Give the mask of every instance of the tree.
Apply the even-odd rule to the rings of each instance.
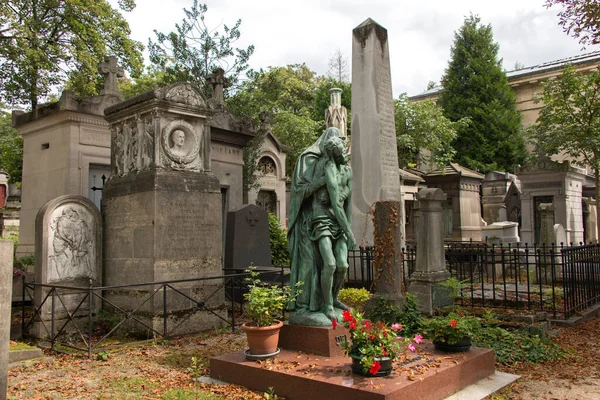
[[[563,27],[563,31],[574,38],[579,39],[579,43],[584,46],[598,44],[600,43],[600,2],[597,0],[546,0],[546,9],[556,5],[563,7],[557,15],[559,18],[559,25]]]
[[[134,76],[141,72],[143,61],[141,52],[143,45],[129,38],[130,30],[127,22],[117,10],[113,9],[106,0],[84,0],[72,1],[50,0],[6,0],[0,8],[0,91],[8,105],[29,104],[33,110],[37,107],[39,99],[44,99],[53,89],[69,80],[71,86],[80,95],[95,94],[99,86],[98,63],[103,60],[105,55],[115,55],[121,64],[127,68]],[[134,0],[120,0],[119,4],[122,11],[131,11],[135,6]]]
[[[469,117],[471,123],[458,128],[458,134],[453,146],[456,151],[455,160],[464,166],[484,172],[497,169],[511,172],[515,166],[523,163],[526,153],[520,122],[521,115],[516,107],[515,96],[501,67],[501,62],[498,58],[498,44],[494,43],[491,25],[480,25],[480,18],[472,15],[464,20],[464,24],[455,35],[451,59],[442,81],[444,88],[440,95],[438,103],[443,109],[445,116],[455,122],[465,117]]]
[[[443,115],[442,110],[431,100],[416,102],[409,101],[407,95],[404,93],[394,102],[399,168],[412,167],[425,163],[430,163],[440,168],[452,160],[455,154],[452,144],[457,135],[457,130],[464,126],[468,125],[468,118],[464,118],[456,122],[451,121]]]
[[[312,118],[315,101],[315,96],[318,80],[315,73],[307,68],[305,64],[298,64],[285,67],[278,67],[256,72],[251,80],[244,82],[233,96],[226,100],[227,105],[232,113],[259,122],[259,113],[265,112],[267,119],[272,120],[272,131],[281,142],[291,148],[286,159],[286,172],[291,173],[299,154],[314,141],[322,125]]]
[[[339,47],[329,60],[328,63],[328,75],[334,79],[338,82],[348,82],[348,63],[346,58],[343,54]]]
[[[596,190],[596,199],[600,199],[600,73],[597,69],[585,75],[578,73],[574,67],[568,66],[563,72],[559,79],[542,82],[543,92],[536,97],[536,102],[542,102],[543,106],[538,117],[537,123],[527,131],[537,149],[548,156],[561,153],[569,157],[573,163],[584,167],[589,166],[594,171]],[[600,213],[597,214],[598,226],[600,226]]]
[[[219,31],[220,26],[209,28],[205,22],[206,5],[194,0],[191,10],[183,9],[185,16],[181,23],[175,25],[176,31],[165,34],[154,30],[158,42],[149,41],[149,47],[150,61],[165,73],[166,83],[173,83],[181,81],[188,81],[196,84],[208,96],[211,92],[210,86],[207,82],[207,77],[218,67],[222,68],[232,85],[237,85],[240,74],[249,69],[248,61],[254,50],[254,46],[250,45],[246,49],[240,48],[233,49],[232,45],[239,39],[241,34],[239,30],[241,19],[231,28],[223,24],[223,32]]]
[[[16,183],[21,182],[22,177],[23,139],[18,135],[17,130],[12,127],[12,118],[10,113],[0,109],[0,168],[7,172],[10,176],[9,181],[11,183]]]
[[[124,77],[119,79],[118,82],[119,91],[124,95],[125,99],[132,97],[153,89],[167,85],[165,74],[163,71],[151,68],[148,68],[146,72],[135,78]]]

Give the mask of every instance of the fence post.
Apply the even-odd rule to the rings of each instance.
[[[88,358],[91,359],[92,355],[92,344],[93,324],[93,313],[92,315],[93,302],[92,279],[89,280],[88,297]]]
[[[167,284],[163,284],[163,338],[166,339],[167,337],[167,288]]]

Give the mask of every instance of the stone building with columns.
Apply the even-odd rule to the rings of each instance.
[[[23,138],[23,167],[20,242],[17,251],[19,255],[34,253],[34,225],[38,210],[49,200],[65,194],[81,195],[90,199],[100,208],[104,182],[111,176],[111,132],[104,116],[105,109],[124,100],[117,87],[116,80],[122,72],[114,57],[107,57],[99,67],[99,72],[105,76],[105,86],[99,96],[85,97],[76,96],[73,91],[63,91],[59,101],[39,106],[34,112],[13,112],[13,125]],[[209,121],[211,133],[210,138],[212,171],[220,181],[224,220],[228,210],[240,207],[243,203],[242,171],[243,167],[243,149],[258,132],[258,127],[250,121],[240,119],[231,114],[223,102],[223,89],[227,80],[217,72],[209,79],[213,86],[213,95],[209,102],[214,113]],[[263,143],[263,156],[272,160],[277,172],[274,177],[265,176],[265,193],[274,192],[277,200],[275,213],[284,224],[286,219],[285,172],[285,159],[287,148],[281,145],[271,133]],[[136,141],[136,151],[142,151],[144,142],[140,136]]]

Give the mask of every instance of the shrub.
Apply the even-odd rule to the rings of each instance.
[[[426,332],[428,338],[434,341],[447,343],[451,345],[458,343],[466,336],[472,337],[476,334],[481,331],[481,324],[478,318],[469,316],[462,316],[455,313],[451,313],[446,316],[436,317],[424,321],[425,332]]]
[[[270,247],[271,251],[272,265],[278,267],[282,266],[289,267],[290,263],[288,245],[286,230],[281,225],[280,221],[273,213],[269,213],[268,215],[270,239]]]
[[[357,310],[362,312],[365,304],[369,300],[372,295],[369,291],[363,288],[344,288],[339,291],[338,297],[339,301]]]
[[[407,336],[418,334],[421,329],[421,323],[422,317],[413,296],[407,292],[402,308],[388,303],[384,298],[378,298],[374,307],[367,312],[367,318],[375,322],[380,321],[390,324],[398,322],[403,325],[403,333]]]

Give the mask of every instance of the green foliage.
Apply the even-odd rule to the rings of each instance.
[[[567,351],[546,339],[535,336],[531,337],[525,334],[514,332],[498,327],[484,327],[472,336],[472,341],[475,346],[489,348],[493,349],[497,362],[502,364],[527,363],[536,363],[559,360],[567,354]]]
[[[16,129],[12,127],[12,115],[0,109],[0,168],[7,172],[9,175],[9,183],[14,183],[21,182],[22,178],[23,142]]]
[[[424,332],[428,335],[426,336],[433,341],[438,341],[450,344],[456,344],[466,336],[472,337],[481,330],[481,324],[479,319],[475,317],[460,315],[456,313],[451,313],[446,316],[434,317],[423,321]]]
[[[187,371],[191,374],[193,378],[197,378],[201,376],[204,368],[203,365],[197,357],[192,357],[191,360],[191,366],[186,368]]]
[[[109,357],[110,357],[110,353],[106,351],[101,351],[96,355],[96,359],[99,361],[108,361]]]
[[[275,400],[279,399],[278,395],[275,392],[274,387],[268,387],[268,391],[264,393],[263,397],[267,400]]]
[[[378,298],[374,307],[367,312],[367,318],[373,321],[381,321],[389,324],[398,322],[402,324],[403,328],[403,334],[407,336],[413,335],[419,333],[422,327],[422,317],[413,295],[407,293],[402,308],[389,303],[383,298]]]
[[[96,94],[102,83],[96,67],[107,55],[114,55],[134,76],[141,72],[143,61],[141,51],[143,47],[140,43],[129,39],[130,30],[127,22],[120,13],[105,0],[88,0],[70,1],[48,0],[8,0],[0,8],[0,92],[7,103],[13,105],[29,103],[32,109],[37,107],[38,99],[46,98],[54,88],[68,80],[69,86],[81,95]],[[122,11],[132,11],[135,2],[128,0],[118,2]]]
[[[262,112],[268,120],[272,121],[272,132],[283,144],[290,147],[286,160],[286,172],[290,174],[300,153],[315,141],[324,125],[312,118],[314,110],[315,96],[318,80],[315,73],[303,64],[296,64],[285,67],[270,68],[268,71],[262,70],[254,73],[251,80],[244,82],[234,96],[227,99],[226,103],[232,113],[239,116],[249,118],[258,123],[260,120],[259,116]]]
[[[423,163],[430,163],[440,168],[452,161],[455,154],[452,144],[457,136],[457,130],[468,126],[469,121],[468,117],[461,118],[457,122],[453,122],[444,116],[442,110],[432,101],[411,102],[404,92],[394,103],[396,132],[399,163],[400,168],[413,167]]]
[[[559,5],[563,7],[558,14],[559,20],[559,25],[563,27],[563,31],[574,38],[579,39],[579,43],[584,46],[589,45],[600,44],[600,3],[596,0],[546,0],[546,7],[549,8],[555,5]]]
[[[452,277],[440,283],[440,286],[448,288],[451,291],[449,295],[455,300],[461,297],[464,290],[470,289],[471,285],[467,280],[461,281],[455,278],[456,277]]]
[[[150,90],[167,85],[165,75],[165,73],[159,70],[148,68],[146,72],[133,79],[127,77],[119,78],[118,83],[119,91],[123,94],[126,99],[136,96]]]
[[[254,46],[250,45],[245,49],[231,47],[234,43],[238,41],[241,35],[239,28],[241,24],[241,19],[237,20],[233,27],[222,24],[223,32],[218,31],[220,27],[210,28],[206,25],[205,16],[208,9],[206,5],[194,0],[191,9],[183,9],[185,16],[181,23],[175,25],[175,31],[168,33],[161,33],[155,30],[156,42],[149,40],[149,58],[154,65],[165,73],[165,79],[167,83],[173,83],[181,81],[188,81],[196,84],[208,96],[212,91],[207,81],[208,75],[218,68],[222,68],[229,81],[232,85],[236,85],[241,74],[249,69],[248,61],[254,50]]]
[[[247,313],[255,326],[260,327],[270,326],[283,317],[283,311],[286,309],[289,302],[294,300],[301,292],[302,281],[297,283],[293,295],[290,286],[271,285],[265,284],[259,279],[259,274],[254,266],[250,266],[245,272],[251,276],[245,279],[249,282],[249,292],[244,294],[244,299],[248,301],[248,306]]]
[[[288,267],[290,266],[289,252],[288,247],[287,234],[286,230],[282,227],[279,219],[272,213],[268,213],[270,240],[270,247],[271,251],[272,265],[277,267],[281,266]]]
[[[481,25],[479,17],[471,15],[465,19],[464,24],[455,35],[451,59],[442,81],[444,88],[437,103],[443,108],[444,115],[452,121],[458,121],[467,116],[471,123],[457,128],[458,134],[453,146],[456,152],[455,161],[466,167],[486,172],[493,170],[512,171],[516,165],[524,163],[526,152],[520,124],[521,115],[516,107],[515,96],[508,83],[506,75],[503,71],[498,56],[498,44],[494,43],[491,25]]]
[[[341,302],[357,310],[362,312],[366,303],[370,299],[372,295],[367,289],[361,288],[344,288],[339,291],[338,298]]]
[[[262,126],[259,131],[247,144],[243,149],[243,166],[242,183],[244,196],[246,196],[250,190],[256,190],[260,188],[259,180],[262,176],[262,173],[258,167],[259,158],[261,153],[262,145],[268,132]],[[247,197],[243,198],[247,201]]]

